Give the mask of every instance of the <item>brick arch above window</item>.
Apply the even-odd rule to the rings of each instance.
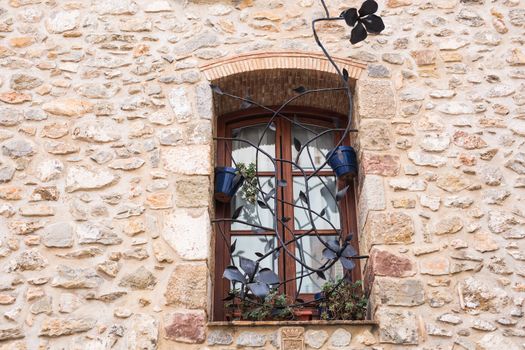
[[[260,52],[240,55],[211,62],[200,67],[207,80],[217,85],[225,92],[238,96],[249,97],[261,104],[268,106],[279,106],[289,98],[297,94],[292,90],[300,85],[310,89],[319,89],[341,87],[341,82],[329,60],[323,54],[299,52]],[[294,101],[290,106],[314,107],[343,114],[348,112],[348,99],[343,90],[309,94]],[[367,65],[357,61],[335,57],[334,60],[341,69],[346,68],[349,74],[350,84],[353,89],[357,80]],[[230,98],[214,98],[214,115],[222,115],[239,110],[240,101]]]
[[[214,61],[201,66],[201,70],[209,81],[212,81],[232,75],[259,70],[288,69],[296,69],[318,71],[335,74],[335,69],[324,55],[316,53],[298,52],[260,52],[258,53],[249,53],[235,56]],[[350,79],[358,79],[363,70],[367,66],[364,63],[350,59],[334,57],[334,61],[342,68],[347,68]]]

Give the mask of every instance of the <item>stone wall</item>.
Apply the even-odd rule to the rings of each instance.
[[[251,52],[290,51],[319,53],[311,35],[310,20],[322,13],[319,2],[312,0],[279,0],[195,1],[170,0],[1,0],[0,15],[0,261],[3,279],[0,283],[0,349],[226,349],[248,347],[230,327],[206,327],[211,305],[211,185],[214,111],[209,83],[199,67],[215,60]],[[525,183],[525,4],[519,0],[388,0],[379,4],[387,30],[352,48],[347,28],[333,24],[321,26],[322,39],[335,56],[354,59],[369,64],[356,83],[361,170],[359,206],[361,252],[371,256],[364,274],[372,287],[374,317],[380,324],[361,337],[353,336],[351,346],[329,343],[334,332],[354,334],[354,326],[307,326],[302,336],[309,348],[317,348],[305,339],[314,332],[327,341],[320,345],[332,348],[425,349],[520,349],[525,341],[523,314],[524,291]],[[266,348],[279,347],[277,326],[272,330],[254,327],[245,338],[264,336]],[[327,1],[334,15],[359,2]],[[214,335],[231,336],[229,344],[214,343]]]

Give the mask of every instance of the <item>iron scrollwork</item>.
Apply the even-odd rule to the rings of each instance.
[[[353,260],[367,258],[358,254],[351,244],[352,234],[336,228],[326,217],[325,210],[317,211],[312,209],[308,181],[315,177],[330,191],[327,185],[319,175],[320,170],[328,164],[333,154],[328,154],[321,165],[315,166],[310,150],[310,144],[327,133],[340,133],[334,149],[343,145],[343,141],[352,132],[358,132],[352,128],[353,114],[353,102],[348,70],[339,67],[320,40],[316,27],[318,23],[330,21],[343,21],[352,28],[350,42],[355,44],[365,39],[369,33],[379,34],[385,27],[380,17],[375,14],[379,5],[373,0],[365,0],[359,10],[352,8],[346,10],[336,17],[332,17],[324,0],[320,0],[324,10],[324,16],[313,20],[311,24],[315,41],[337,74],[341,85],[337,87],[309,89],[301,86],[294,89],[294,95],[277,108],[273,109],[255,101],[250,97],[243,97],[228,93],[216,85],[211,85],[212,91],[220,98],[230,98],[240,101],[241,108],[257,107],[270,113],[272,117],[266,124],[257,143],[237,137],[215,137],[216,142],[241,142],[255,150],[255,169],[258,169],[259,154],[270,160],[274,169],[275,188],[265,190],[259,178],[250,182],[256,186],[257,197],[256,204],[259,208],[270,212],[274,221],[272,228],[238,219],[244,209],[241,205],[233,210],[230,218],[217,218],[213,220],[219,233],[226,239],[221,224],[237,223],[250,226],[255,233],[273,232],[278,242],[266,252],[256,252],[258,259],[252,260],[238,255],[238,265],[235,260],[236,242],[228,242],[230,265],[224,270],[223,277],[231,282],[236,292],[232,292],[225,300],[237,298],[254,305],[262,305],[271,293],[293,280],[300,286],[304,278],[314,275],[322,279],[326,279],[325,272],[338,263],[342,264],[345,271],[350,271],[356,266]],[[320,132],[310,129],[315,135],[305,142],[294,139],[293,145],[297,153],[296,159],[292,161],[275,157],[265,151],[261,146],[264,137],[274,126],[274,121],[281,117],[299,128],[309,128],[283,113],[286,107],[295,101],[307,95],[327,93],[335,91],[346,94],[348,100],[347,123],[345,128],[331,128]],[[292,243],[296,244],[305,234],[296,234],[285,224],[290,218],[283,217],[275,208],[279,205],[291,206],[295,209],[306,211],[310,229],[306,234],[315,236],[324,247],[322,253],[325,261],[319,266],[312,266],[289,248]],[[304,190],[299,193],[299,202],[286,202],[277,195],[277,188],[285,187],[289,185],[286,181],[280,178],[277,170],[279,162],[288,163],[301,173],[304,179]],[[261,263],[266,259],[274,259],[279,254],[285,254],[293,258],[301,272],[291,279],[284,280],[269,268],[261,268]],[[322,220],[328,223],[338,235],[338,239],[326,240],[319,232],[316,226],[316,220]],[[299,298],[299,287],[293,302],[286,306],[291,308],[309,306],[314,306],[319,300],[305,302]],[[299,165],[299,158],[303,153],[307,154],[314,171],[307,175],[305,170]],[[340,213],[340,202],[347,193],[349,186],[345,186],[332,193]],[[242,175],[237,173],[233,179],[234,193],[242,179]],[[286,230],[294,238],[285,242],[284,236],[279,230]],[[232,154],[232,163],[237,164]]]

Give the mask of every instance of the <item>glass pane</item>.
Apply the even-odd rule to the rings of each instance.
[[[236,249],[233,256],[236,265],[240,267],[240,262],[239,258],[240,256],[256,261],[258,258],[255,253],[258,252],[264,254],[276,247],[277,241],[275,237],[270,235],[245,235],[239,236],[232,236],[231,238],[232,244],[236,240]],[[269,268],[278,274],[278,257],[274,254],[264,258],[260,263],[260,268]]]
[[[294,124],[292,125],[292,140],[295,138],[300,141],[303,146],[308,143],[308,148],[303,150],[299,159],[298,165],[302,167],[305,170],[312,170],[318,167],[326,161],[325,155],[334,147],[334,136],[333,132],[326,133],[309,143],[307,142],[328,129],[326,128],[304,124],[310,131]],[[295,161],[298,152],[292,142],[292,159]],[[327,164],[323,169],[327,167]]]
[[[319,268],[328,260],[322,257],[322,252],[325,247],[319,240],[318,236],[305,236],[297,241],[296,250],[297,257],[307,265],[314,268]],[[297,289],[302,293],[317,293],[321,291],[323,284],[327,282],[320,278],[315,273],[302,279],[303,280],[297,279]],[[325,271],[325,274],[327,281],[334,281],[344,276],[343,268],[340,262],[336,262],[329,270]],[[296,276],[298,277],[308,272],[306,270],[302,272],[302,266],[296,262]],[[323,241],[333,240],[337,240],[338,236],[322,236]]]
[[[335,176],[321,176],[308,179],[308,186],[310,206],[313,211],[319,214],[325,209],[325,215],[321,217],[312,213],[313,220],[317,229],[340,229],[340,223],[339,214],[335,197],[337,185]],[[309,214],[307,209],[294,208],[294,226],[296,230],[308,230],[312,228],[310,221]],[[300,191],[306,193],[305,178],[301,176],[295,176],[293,180],[294,204],[305,207],[306,205],[299,197]]]
[[[262,140],[259,148],[267,153],[272,157],[275,157],[275,132],[269,128],[265,130],[266,124],[260,124],[234,129],[231,137],[249,141],[255,145],[257,145],[262,135]],[[236,163],[243,163],[247,166],[251,163],[255,163],[256,148],[248,143],[240,141],[232,141],[232,156]],[[259,151],[258,158],[258,171],[276,171],[269,157]]]
[[[262,200],[264,196],[257,190],[258,186],[254,187],[246,180],[231,201],[231,212],[242,205],[243,209],[237,220],[245,221],[250,224],[254,224],[269,228],[274,228],[274,217],[269,209],[262,208],[257,204],[257,200]],[[260,185],[264,193],[269,193],[274,187],[275,182],[273,177],[264,177],[260,176],[259,179]],[[240,230],[253,230],[257,229],[247,224],[234,222],[231,226],[231,231]],[[274,199],[270,199],[268,202],[270,208],[273,210],[274,206]]]

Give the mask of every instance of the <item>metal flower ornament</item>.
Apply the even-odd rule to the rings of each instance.
[[[344,231],[336,227],[343,227],[342,221],[336,225],[326,216],[326,208],[320,211],[313,210],[311,203],[311,186],[307,181],[313,179],[322,185],[324,193],[329,193],[339,214],[341,200],[345,197],[350,186],[344,183],[348,181],[348,174],[353,172],[351,179],[357,172],[355,152],[350,146],[344,146],[343,142],[351,132],[357,132],[352,126],[353,100],[348,71],[339,67],[323,45],[316,28],[317,22],[330,21],[345,21],[348,26],[352,27],[350,42],[355,44],[366,39],[369,34],[379,34],[386,26],[377,14],[378,6],[374,0],[366,0],[359,9],[349,8],[336,17],[332,17],[324,0],[320,0],[326,16],[312,20],[312,30],[315,41],[333,67],[339,78],[340,87],[309,89],[300,85],[292,90],[294,95],[277,108],[271,108],[256,101],[249,96],[243,97],[228,93],[216,85],[210,85],[217,98],[231,98],[239,101],[241,109],[255,107],[265,110],[272,115],[257,142],[240,138],[236,135],[229,137],[215,137],[216,142],[238,142],[254,149],[255,174],[259,166],[259,157],[265,157],[274,166],[273,177],[275,186],[269,190],[259,181],[245,181],[243,186],[255,186],[250,193],[255,193],[256,197],[252,204],[260,211],[264,211],[273,217],[273,226],[269,227],[242,219],[240,215],[248,210],[242,206],[231,208],[231,216],[213,219],[218,233],[223,237],[229,249],[229,264],[223,272],[223,278],[229,281],[230,291],[224,301],[229,302],[236,299],[254,306],[272,304],[271,300],[279,290],[286,289],[286,285],[292,281],[300,287],[304,279],[316,276],[322,280],[326,279],[325,272],[333,268],[336,263],[340,263],[347,276],[349,271],[355,268],[355,259],[366,259],[368,256],[359,256],[352,245],[353,233]],[[348,101],[347,120],[346,126],[317,132],[299,121],[289,117],[281,112],[290,104],[303,96],[311,94],[322,94],[329,92],[342,93]],[[307,130],[314,135],[309,139],[300,141],[295,138],[293,143],[297,154],[295,161],[284,160],[268,154],[261,145],[268,132],[275,129],[275,121],[279,118],[283,118],[297,127]],[[255,253],[257,259],[252,260],[243,256],[243,252],[236,247],[236,241],[231,242],[224,233],[224,226],[238,223],[250,227],[255,236],[264,232],[273,234],[276,239],[275,244],[266,244],[263,250]],[[290,218],[284,217],[275,208],[286,206],[306,212],[302,219],[306,221],[302,227],[311,227],[307,234],[317,239],[322,249],[322,260],[317,266],[301,252],[297,254],[294,246],[301,250],[301,240],[305,234],[296,234],[285,225]],[[279,163],[286,161],[304,175],[304,189],[300,191],[298,200],[292,203],[284,201],[277,193],[289,185],[278,171]],[[244,180],[240,174],[227,167],[217,167],[215,179],[216,183],[215,189],[224,188],[217,200],[227,204]],[[325,155],[326,160],[320,164],[313,161],[311,154],[312,143],[326,133],[337,133],[339,140],[335,142],[335,148]],[[268,268],[266,262],[278,259],[282,255],[292,258],[297,266],[297,273],[293,278],[281,276]],[[338,188],[330,187],[319,173],[327,164],[334,169],[334,174],[342,185]],[[285,307],[311,307],[322,300],[302,301],[297,290],[295,300]],[[337,234],[337,239],[329,238],[321,234],[316,226],[321,221]],[[307,176],[303,164],[298,163],[302,155],[310,160],[309,168],[314,170]],[[340,165],[343,153],[350,150],[350,164]],[[233,165],[239,167],[230,149]],[[217,181],[221,181],[222,187],[217,185]],[[285,241],[284,236],[293,238]],[[339,216],[338,220],[344,220]]]
[[[350,8],[342,12],[340,16],[343,18],[348,26],[352,27],[350,43],[355,44],[366,39],[369,33],[374,34],[378,34],[385,29],[384,23],[380,17],[374,14],[378,11],[378,4],[373,0],[366,0],[362,5],[358,11],[356,8]]]

